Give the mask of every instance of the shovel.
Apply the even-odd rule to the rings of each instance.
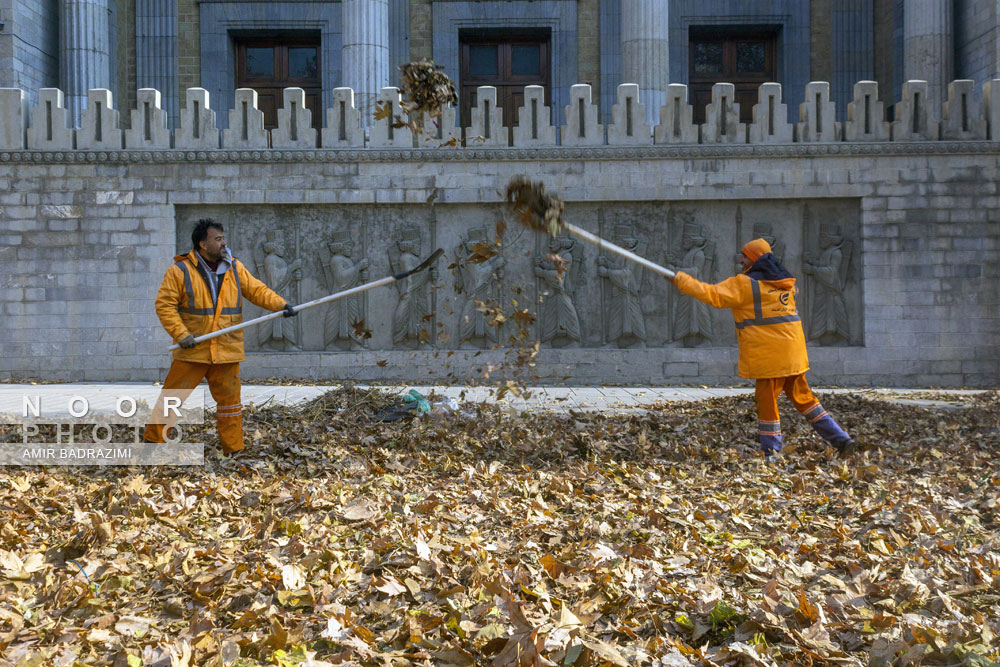
[[[671,280],[675,277],[675,272],[642,257],[562,219],[563,202],[556,197],[545,192],[544,184],[537,182],[533,183],[523,176],[515,176],[507,186],[506,197],[507,201],[513,204],[513,208],[520,222],[531,229],[553,235],[561,231],[611,253],[621,256]]]
[[[353,295],[378,287],[388,285],[429,268],[444,252],[440,247],[430,256],[413,269],[355,287],[310,301],[294,307],[297,312]],[[198,343],[209,340],[281,317],[285,316],[284,311],[276,311],[266,315],[196,337],[194,342]],[[175,350],[179,348],[179,344],[173,344],[167,349]]]

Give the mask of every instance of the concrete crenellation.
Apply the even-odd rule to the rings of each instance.
[[[759,88],[758,102],[753,108],[753,122],[749,127],[749,143],[767,144],[772,143],[789,143],[793,141],[794,129],[792,124],[787,122],[787,116],[786,105],[782,103],[781,83],[764,83]]]
[[[338,87],[333,92],[333,106],[326,110],[326,126],[322,131],[322,144],[324,148],[359,148],[364,146],[365,140],[365,134],[360,122],[360,112],[356,109],[354,91],[348,87]]]
[[[519,147],[538,146],[557,146],[557,132],[551,121],[551,108],[545,104],[545,87],[532,85],[524,88],[524,103],[519,110],[519,119],[524,119],[512,128],[514,145]]]
[[[475,148],[487,146],[507,146],[509,142],[509,127],[503,124],[503,108],[497,104],[497,89],[492,86],[481,86],[476,89],[476,97],[475,104],[471,110],[470,127],[466,128],[465,135],[465,148]]]
[[[604,126],[598,122],[598,116],[597,105],[592,103],[591,92],[591,86],[587,84],[576,84],[571,87],[569,102],[564,111],[566,124],[561,127],[561,146],[593,146],[605,144]]]
[[[408,120],[401,107],[401,97],[398,87],[383,87],[376,99],[376,111],[370,130],[370,146],[382,148],[413,148],[413,133],[405,124]]]
[[[186,94],[186,106],[180,112],[180,128],[174,132],[174,146],[178,149],[187,149],[210,150],[219,148],[221,134],[217,127],[216,120],[216,112],[211,109],[209,92],[203,88],[188,88]]]
[[[912,80],[903,84],[902,91],[902,99],[894,105],[894,113],[895,119],[891,125],[891,137],[893,141],[936,140],[940,135],[940,122],[937,112],[929,103],[929,91],[928,82],[919,80]]]
[[[665,105],[659,109],[659,124],[654,127],[654,139],[656,144],[697,144],[699,140],[699,126],[693,123],[693,108],[688,102],[688,93],[687,86],[683,84],[669,84],[667,88]]]
[[[160,91],[149,88],[142,88],[137,93],[137,107],[131,111],[131,118],[130,129],[125,130],[125,147],[132,149],[137,148],[159,150],[171,148],[171,134],[168,128],[168,114],[161,106]]]
[[[878,84],[874,81],[858,81],[854,87],[854,100],[847,105],[847,119],[843,125],[845,141],[888,141],[890,137],[890,125],[885,119],[884,105],[878,96]]]
[[[981,140],[987,138],[987,120],[983,116],[979,103],[974,94],[974,80],[957,80],[950,83],[947,87],[947,99],[942,107],[941,140]]]
[[[551,123],[551,108],[544,104],[547,91],[538,86],[526,86],[516,126],[504,120],[494,87],[482,87],[483,102],[471,108],[471,126],[464,129],[465,147],[634,146],[669,144],[778,144],[824,142],[916,141],[1000,139],[1000,83],[986,82],[979,97],[971,80],[955,80],[948,85],[948,98],[939,109],[932,105],[927,81],[905,81],[892,123],[887,121],[876,81],[862,81],[854,85],[854,99],[847,104],[847,122],[836,122],[836,105],[827,82],[807,83],[798,124],[787,124],[780,83],[761,84],[751,124],[740,123],[733,84],[720,83],[713,85],[713,101],[706,106],[706,122],[695,125],[686,85],[669,84],[657,124],[651,128],[642,120],[641,93],[634,84],[621,84],[608,128],[598,122],[589,84],[572,85],[561,133]],[[326,128],[314,130],[301,88],[286,88],[277,128],[267,131],[253,89],[237,89],[234,107],[228,110],[228,129],[219,131],[206,89],[189,87],[178,130],[168,130],[157,89],[140,89],[135,108],[129,110],[131,130],[121,130],[110,90],[91,89],[80,128],[74,128],[61,90],[52,88],[38,90],[38,102],[31,109],[25,92],[13,87],[0,93],[0,150],[144,150],[291,149],[427,148],[460,147],[457,139],[462,133],[453,108],[443,110],[441,119],[415,118],[424,131],[415,135],[408,126],[392,128],[388,117],[374,122],[368,139],[351,88],[336,88],[332,107],[325,109]],[[379,98],[392,105],[391,118],[403,122],[398,89],[384,88]],[[632,135],[629,134],[629,103],[634,105]],[[294,120],[286,107],[296,107]]]
[[[705,115],[706,121],[701,127],[701,142],[707,144],[747,144],[747,125],[740,122],[740,106],[735,100],[735,86],[730,83],[715,83],[712,88],[711,102],[707,105]]]
[[[311,111],[306,107],[305,91],[301,88],[284,88],[283,93],[283,106],[277,110],[278,127],[271,131],[271,144],[273,148],[315,148],[317,144],[318,132],[312,125]]]
[[[264,113],[258,109],[258,96],[255,90],[247,88],[242,88],[235,91],[235,103],[234,108],[229,110],[229,127],[223,131],[222,142],[223,146],[234,148],[249,149],[260,149],[269,147],[269,133],[264,127]]]
[[[638,84],[626,83],[618,86],[618,101],[612,108],[612,122],[607,128],[607,145],[648,145],[652,143],[652,127],[646,123],[646,108],[640,101],[640,90]]]

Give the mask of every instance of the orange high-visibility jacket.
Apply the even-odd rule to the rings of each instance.
[[[242,322],[242,301],[244,297],[257,306],[272,311],[284,309],[286,301],[250,273],[241,262],[232,257],[232,265],[224,275],[218,290],[218,301],[213,305],[212,293],[198,267],[198,258],[193,250],[186,255],[175,256],[175,263],[167,269],[155,301],[155,309],[161,324],[174,341],[178,342],[189,335],[199,336]],[[190,362],[219,364],[243,361],[245,359],[242,329],[201,343],[190,349],[179,348],[173,352],[173,358]]]
[[[674,283],[680,291],[716,308],[731,308],[736,326],[739,350],[738,375],[750,379],[787,377],[805,373],[809,367],[804,335],[795,302],[795,278],[788,278],[772,281],[758,281],[743,274],[732,277],[714,285],[702,282],[682,272],[677,272]]]

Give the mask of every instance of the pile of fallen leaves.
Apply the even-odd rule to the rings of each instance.
[[[934,411],[847,396],[826,396],[823,403],[868,451],[849,460],[838,460],[792,409],[782,415],[787,448],[780,465],[765,465],[753,447],[755,419],[751,397],[667,405],[643,415],[512,414],[490,406],[463,406],[465,413],[380,424],[373,416],[399,398],[355,389],[335,392],[299,408],[264,407],[245,416],[247,452],[221,460],[212,427],[199,434],[210,444],[204,469],[6,468],[0,475],[0,665],[308,665],[736,665],[837,664],[988,665],[997,660],[1000,629],[1000,398],[994,393],[967,410]]]
[[[563,224],[561,218],[564,208],[564,203],[556,196],[546,192],[544,184],[539,181],[533,182],[521,174],[511,179],[506,188],[506,202],[513,204],[513,210],[519,221],[526,226],[537,231],[547,232],[553,236],[557,235]]]

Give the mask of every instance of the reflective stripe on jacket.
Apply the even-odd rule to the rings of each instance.
[[[736,326],[739,349],[738,375],[751,379],[785,377],[805,373],[809,367],[804,335],[795,302],[795,278],[770,281],[759,281],[742,274],[730,278],[714,285],[702,282],[682,272],[677,272],[674,285],[682,292],[716,308],[731,308]]]
[[[281,310],[285,305],[285,300],[252,275],[241,262],[232,258],[232,267],[223,274],[218,290],[218,298],[214,303],[208,279],[199,268],[197,256],[193,250],[186,255],[175,256],[175,263],[167,269],[157,295],[155,305],[157,315],[162,325],[175,343],[189,335],[197,336],[241,323],[243,298],[262,308],[273,311]],[[242,330],[201,343],[190,349],[179,348],[173,352],[174,359],[202,363],[231,363],[245,360]]]

